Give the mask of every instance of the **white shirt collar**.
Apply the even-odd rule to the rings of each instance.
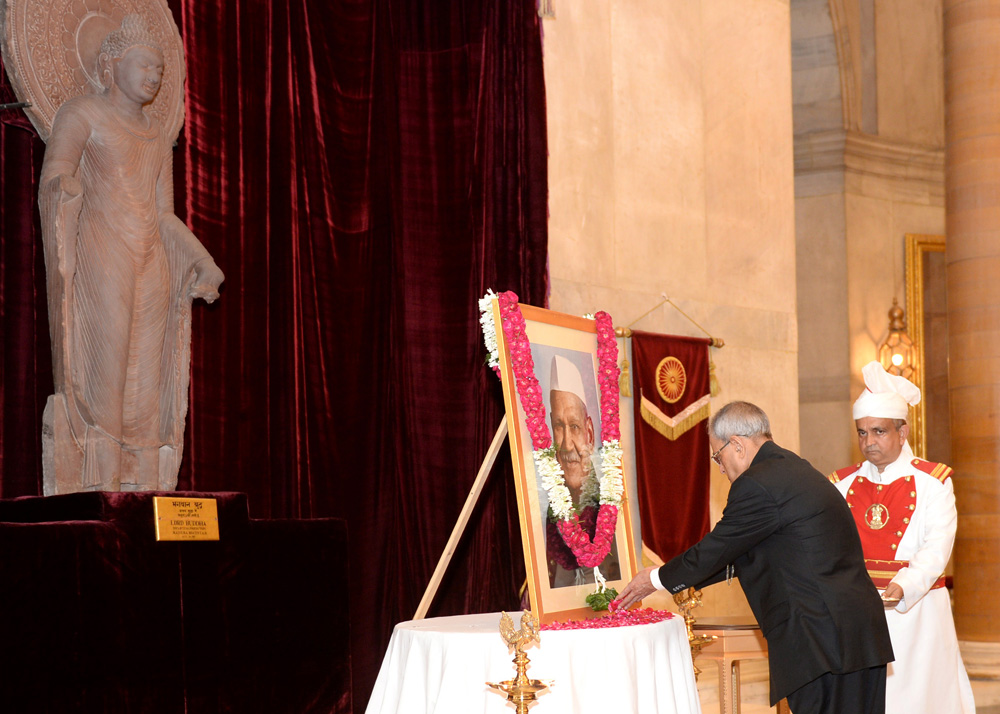
[[[915,458],[908,441],[903,444],[900,454],[895,461],[887,465],[880,474],[874,464],[866,460],[859,471],[860,475],[877,483],[888,484],[901,477],[912,474],[911,462]]]

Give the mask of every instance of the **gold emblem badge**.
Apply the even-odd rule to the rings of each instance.
[[[655,372],[655,379],[658,392],[665,401],[672,404],[680,400],[684,393],[687,381],[685,369],[680,360],[673,356],[669,356],[660,361]]]
[[[868,509],[865,514],[865,520],[868,527],[874,530],[879,530],[887,525],[889,517],[888,509],[882,503],[874,503]]]

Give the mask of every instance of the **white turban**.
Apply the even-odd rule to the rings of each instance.
[[[550,390],[568,392],[577,396],[584,405],[587,405],[581,373],[574,363],[563,356],[554,355],[551,364]]]
[[[889,374],[878,361],[872,361],[863,368],[862,372],[866,386],[865,390],[853,404],[853,416],[855,420],[868,417],[895,419],[906,419],[908,415],[908,406],[914,406],[920,402],[921,396],[920,389],[904,377]]]

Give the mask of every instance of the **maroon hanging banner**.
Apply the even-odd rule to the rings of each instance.
[[[708,351],[711,340],[632,331],[632,361],[637,485],[643,545],[665,561],[680,553],[701,539],[709,530],[710,467],[708,435],[701,422],[710,415],[710,376]]]

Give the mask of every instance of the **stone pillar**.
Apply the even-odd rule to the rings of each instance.
[[[955,621],[969,673],[1000,677],[1000,608],[995,607],[1000,585],[1000,111],[1000,54],[995,43],[1000,35],[1000,0],[944,0],[945,97],[946,101],[946,240],[953,467],[959,514],[958,533],[954,551]]]

